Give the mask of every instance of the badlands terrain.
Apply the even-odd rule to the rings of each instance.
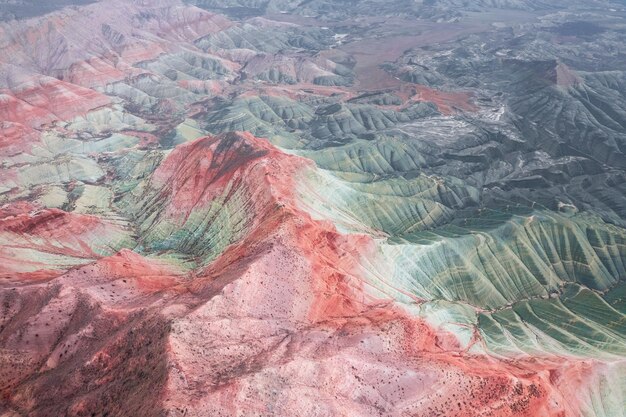
[[[0,0],[0,417],[384,416],[413,417],[624,417],[626,411],[626,4],[616,0],[334,0]]]

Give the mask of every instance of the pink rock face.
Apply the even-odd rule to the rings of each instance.
[[[0,239],[4,243],[0,250],[0,258],[2,262],[0,269],[0,277],[10,283],[17,284],[23,280],[27,282],[32,280],[47,279],[60,275],[64,270],[73,265],[92,262],[106,252],[106,239],[122,232],[119,227],[93,216],[75,214],[56,209],[42,209],[27,203],[19,203],[0,207]]]
[[[118,68],[115,62],[115,57],[112,56],[106,57],[95,57],[72,64],[66,72],[59,77],[63,79],[75,84],[90,88],[121,80],[125,77],[126,71],[131,72],[132,68]]]
[[[89,111],[110,104],[109,98],[92,90],[68,83],[49,77],[42,77],[17,86],[9,90],[0,91],[0,118],[4,121],[19,123],[33,127],[37,127],[55,121],[67,120],[85,114]]]
[[[39,140],[40,133],[31,127],[15,122],[5,121],[0,126],[0,155],[5,158],[7,158],[21,153],[30,151],[32,144]]]
[[[314,221],[293,206],[292,181],[303,167],[308,168],[306,161],[269,150],[264,143],[247,134],[236,138],[249,146],[250,155],[264,155],[249,159],[246,165],[262,165],[273,196],[285,205],[275,213],[257,213],[258,224],[241,244],[233,245],[193,283],[193,309],[185,313],[177,309],[168,345],[168,359],[172,364],[164,393],[165,405],[195,415],[294,415],[369,415],[423,412],[433,415],[489,415],[559,416],[571,410],[550,380],[546,369],[560,369],[560,362],[506,364],[483,356],[467,356],[462,353],[454,336],[434,331],[425,323],[409,316],[390,302],[369,296],[360,277],[359,260],[372,244],[367,236],[340,235],[331,224]],[[199,154],[208,154],[202,144],[216,145],[215,139],[201,139],[175,152],[162,166],[179,160],[193,164]],[[246,171],[244,166],[231,166],[235,172]],[[207,173],[215,178],[218,172],[208,169]]]
[[[187,216],[190,210],[201,210],[213,196],[235,183],[250,190],[256,211],[248,233],[212,263],[190,277],[166,262],[144,258],[128,250],[62,274],[58,271],[39,272],[22,280],[42,279],[44,283],[3,290],[3,326],[7,326],[2,362],[3,397],[10,408],[33,415],[55,415],[65,409],[69,415],[83,416],[104,408],[114,414],[152,415],[158,409],[166,409],[173,415],[400,415],[415,413],[451,416],[552,416],[575,415],[575,405],[567,402],[559,390],[592,369],[592,365],[563,365],[557,360],[509,363],[463,352],[453,335],[436,331],[387,300],[369,295],[361,275],[360,258],[372,250],[371,237],[339,234],[330,223],[314,221],[295,204],[294,183],[301,170],[314,169],[308,161],[284,154],[249,134],[232,134],[201,139],[177,148],[156,171],[152,186],[163,188],[168,216]],[[2,231],[30,240],[35,236],[49,247],[51,238],[65,255],[95,257],[81,238],[102,226],[94,219],[57,211],[23,214],[30,208],[10,206],[3,209]],[[568,373],[567,381],[552,376],[557,373]],[[53,383],[60,377],[65,382],[61,387]],[[123,392],[124,402],[112,401]],[[16,277],[4,263],[7,276]]]

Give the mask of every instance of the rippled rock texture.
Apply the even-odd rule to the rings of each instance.
[[[38,8],[36,1],[0,2],[0,252],[0,416],[480,416],[621,417],[626,407],[626,10],[619,2],[463,1],[275,1],[235,0],[55,1]]]

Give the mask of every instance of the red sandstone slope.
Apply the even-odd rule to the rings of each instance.
[[[149,416],[158,415],[294,415],[339,416],[370,415],[511,416],[576,416],[576,404],[566,404],[559,391],[564,381],[553,375],[568,374],[567,390],[593,368],[581,362],[565,366],[554,360],[508,363],[460,352],[453,335],[436,332],[389,301],[374,298],[364,284],[360,258],[371,253],[372,242],[365,236],[339,234],[331,224],[312,220],[308,214],[298,209],[293,192],[300,170],[315,168],[308,161],[279,152],[263,140],[247,134],[230,134],[196,140],[173,151],[149,181],[163,204],[160,216],[174,218],[207,209],[213,198],[225,190],[242,189],[250,198],[251,219],[243,234],[206,267],[186,274],[162,261],[149,260],[127,251],[74,270],[46,283],[7,284],[2,290],[2,327],[0,363],[4,409],[32,416],[69,415]],[[40,230],[14,219],[5,228]]]
[[[5,280],[4,285],[13,285],[57,276],[75,266],[91,262],[115,250],[109,246],[124,234],[123,227],[103,220],[97,217],[66,212],[58,209],[41,209],[29,203],[19,203],[0,206],[0,278]]]
[[[0,119],[7,122],[13,122],[35,127],[55,121],[69,119],[110,103],[110,99],[102,94],[89,89],[48,77],[39,77],[30,82],[21,84],[9,90],[0,91]]]
[[[174,320],[169,355],[173,365],[166,391],[166,403],[199,415],[233,415],[236,409],[250,415],[268,413],[278,415],[372,415],[430,410],[433,415],[559,415],[566,407],[544,374],[536,373],[530,363],[517,368],[482,357],[462,359],[452,335],[436,333],[425,324],[407,315],[387,300],[378,300],[368,294],[361,279],[360,257],[369,253],[371,243],[366,236],[341,236],[330,224],[314,221],[305,213],[297,209],[292,191],[301,169],[311,169],[310,164],[299,158],[281,154],[249,135],[226,135],[218,139],[218,144],[227,141],[229,149],[250,145],[253,157],[246,159],[246,164],[263,167],[260,175],[252,176],[237,166],[223,175],[254,189],[263,181],[277,203],[275,210],[256,213],[257,227],[239,243],[232,246],[213,264],[193,284],[195,294],[212,294],[211,298],[195,297],[193,311]],[[171,157],[181,157],[185,161],[196,161],[198,153],[206,155],[203,145],[215,146],[215,139],[202,139]],[[209,173],[220,178],[217,170],[233,160],[226,158]]]
[[[98,2],[79,8],[67,8],[40,19],[6,22],[0,25],[0,38],[4,40],[0,47],[0,62],[6,69],[6,79],[0,79],[0,86],[14,78],[20,79],[37,74],[56,77],[88,87],[101,86],[101,82],[122,79],[125,73],[141,71],[131,66],[143,60],[152,59],[164,52],[179,50],[181,43],[190,43],[199,37],[227,28],[232,24],[226,18],[191,6],[156,0],[149,0],[140,2],[115,1],[104,4]]]

